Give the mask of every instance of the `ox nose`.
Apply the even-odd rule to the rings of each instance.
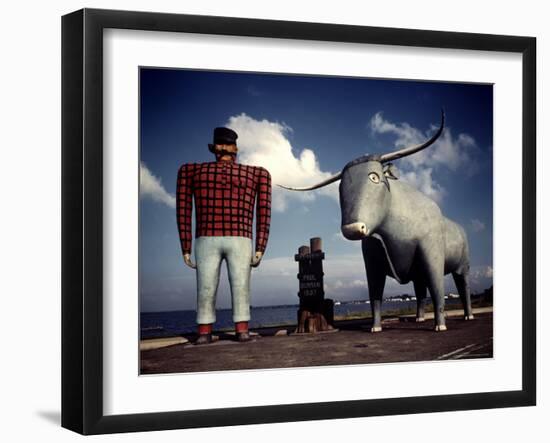
[[[344,225],[340,228],[344,237],[350,240],[358,240],[363,238],[367,236],[369,232],[365,224],[360,222]]]

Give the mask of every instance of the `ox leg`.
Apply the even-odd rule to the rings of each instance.
[[[425,307],[426,301],[427,289],[426,285],[422,282],[414,279],[413,283],[417,302],[417,307],[416,322],[425,322]]]
[[[381,313],[382,299],[386,276],[382,274],[377,273],[373,275],[367,271],[368,287],[373,323],[371,329],[373,333],[382,331],[381,320]]]
[[[471,304],[470,290],[469,283],[468,274],[463,274],[453,273],[453,278],[458,292],[460,296],[464,311],[464,320],[473,320],[474,318],[472,311]]]
[[[435,242],[424,249],[424,263],[426,279],[426,283],[431,296],[434,309],[435,331],[446,331],[445,316],[444,307],[445,303],[444,294],[444,261],[443,252]]]
[[[367,277],[369,294],[373,323],[371,329],[373,333],[382,331],[381,320],[381,310],[383,293],[385,284],[386,276],[382,271],[375,266],[371,266],[367,265]]]
[[[441,275],[435,276],[435,275],[429,280],[433,280],[428,285],[430,292],[434,309],[435,331],[443,331],[447,330],[445,322],[445,317],[444,306],[445,302],[444,297],[444,288],[443,271]]]
[[[381,260],[383,251],[378,240],[370,237],[362,241],[362,251],[365,264],[370,302],[373,321],[371,332],[378,332],[382,331],[381,320],[381,308],[386,276],[385,261]]]

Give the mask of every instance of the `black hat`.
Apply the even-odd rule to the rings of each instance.
[[[213,148],[215,144],[236,144],[236,139],[237,141],[238,136],[236,132],[228,128],[222,127],[217,127],[214,129],[213,140],[213,144],[209,144],[209,148],[211,152],[213,152]]]

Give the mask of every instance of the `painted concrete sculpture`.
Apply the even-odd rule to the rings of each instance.
[[[340,173],[314,186],[303,188],[283,188],[300,191],[314,190],[340,180],[341,231],[346,239],[361,241],[373,317],[372,333],[381,331],[381,305],[386,276],[390,276],[402,284],[413,282],[417,300],[417,321],[424,321],[426,293],[428,289],[433,301],[436,331],[446,331],[444,311],[444,275],[451,273],[462,301],[465,320],[472,320],[469,281],[469,248],[464,228],[443,216],[437,204],[419,191],[398,179],[396,168],[389,162],[415,153],[430,146],[442,133],[444,126],[444,114],[442,110],[440,129],[429,140],[422,144],[379,155],[366,155],[349,162]]]
[[[209,150],[217,157],[215,162],[183,164],[179,169],[177,183],[177,218],[184,263],[197,271],[197,308],[198,338],[195,344],[207,344],[212,342],[212,326],[216,318],[215,304],[220,272],[221,262],[226,260],[231,291],[234,321],[237,340],[243,342],[251,340],[248,328],[250,317],[250,269],[259,265],[266,248],[269,234],[271,213],[271,180],[269,172],[265,168],[238,164],[236,160],[238,150],[236,141],[238,137],[235,131],[228,128],[219,127],[214,129],[213,144],[209,144]],[[196,208],[195,227],[195,252],[196,264],[191,261],[192,235],[192,219],[193,199]],[[255,253],[252,249],[253,223],[256,217]]]

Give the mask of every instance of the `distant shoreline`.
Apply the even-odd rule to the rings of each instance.
[[[299,308],[299,303],[295,304],[267,305],[251,306],[250,309],[271,309],[294,308]],[[182,312],[195,312],[194,307],[189,309],[180,309],[164,311],[140,311],[140,315],[147,315]],[[366,299],[367,300],[359,300],[343,301],[333,300],[336,305],[343,306],[350,305],[354,306],[361,305],[370,305],[370,300]],[[383,302],[407,302],[416,301],[416,298],[410,296],[404,299],[399,296],[391,296],[383,299]],[[484,294],[472,295],[472,305],[481,305],[492,306],[492,303],[484,303],[482,299]],[[446,296],[446,303],[454,304],[460,301],[458,297],[453,297],[447,298]],[[426,310],[430,309],[431,303],[430,297],[428,297],[427,300]],[[233,309],[230,307],[222,307],[217,309],[220,310],[225,311]]]

